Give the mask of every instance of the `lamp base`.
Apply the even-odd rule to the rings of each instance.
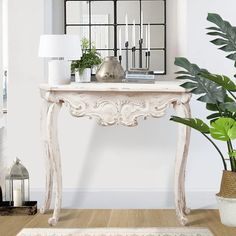
[[[68,84],[70,83],[71,75],[71,71],[70,64],[72,64],[68,61],[60,60],[53,60],[48,62],[48,84],[51,85],[61,85]]]

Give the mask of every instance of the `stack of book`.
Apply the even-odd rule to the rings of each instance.
[[[151,83],[155,81],[155,77],[153,73],[154,72],[149,71],[145,69],[131,69],[127,72],[126,73],[126,81],[129,82],[148,82],[146,83],[150,82]]]

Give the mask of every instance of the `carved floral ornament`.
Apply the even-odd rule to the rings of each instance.
[[[152,93],[143,93],[139,92],[124,94],[100,92],[82,93],[50,92],[46,92],[41,95],[48,101],[54,103],[65,103],[72,115],[76,117],[89,117],[90,119],[95,118],[99,125],[107,126],[114,125],[134,126],[138,125],[138,118],[142,116],[145,120],[148,117],[152,117],[157,118],[165,115],[167,108],[171,105],[188,103],[191,94],[183,93],[164,93],[160,94]]]

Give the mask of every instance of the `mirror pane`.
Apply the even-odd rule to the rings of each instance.
[[[108,56],[114,56],[114,51],[112,50],[97,50],[99,54],[100,54],[102,59],[103,59]]]
[[[144,23],[164,23],[164,11],[165,13],[164,5],[164,1],[158,1],[154,0],[150,1],[145,0],[143,1],[142,2],[142,7],[143,13]]]
[[[67,1],[66,6],[66,20],[67,24],[88,24],[89,22],[89,4],[86,2],[88,1]]]
[[[125,48],[125,26],[118,26],[117,29],[119,35],[119,31],[121,28],[121,47],[124,48]],[[141,26],[137,25],[135,27],[135,45],[137,49],[139,46],[139,41],[140,27]],[[133,26],[129,25],[131,26],[128,26],[128,30],[129,34],[128,32],[129,48],[131,49],[133,45],[133,41],[132,30]],[[119,47],[119,37],[118,35],[117,44],[118,49]]]
[[[140,9],[139,5],[139,1],[118,1],[117,4],[117,23],[120,24],[125,24],[125,19],[126,13],[128,16],[128,23],[131,25],[134,19],[136,23],[140,23],[140,19],[139,15]]]
[[[96,48],[99,49],[113,49],[114,47],[114,27],[112,26],[91,26],[91,40],[96,44]]]
[[[67,34],[76,34],[80,35],[80,37],[81,39],[85,37],[85,38],[89,39],[89,26],[68,26],[67,29]]]
[[[150,39],[151,48],[164,48],[164,43],[165,39],[164,34],[164,30],[165,30],[163,25],[151,25],[150,28],[150,37],[151,41]],[[144,30],[145,32],[145,28],[144,26]],[[144,40],[146,40],[145,38]],[[145,36],[145,33],[144,34]]]
[[[159,74],[163,74],[165,69],[164,63],[165,61],[164,50],[151,50],[150,55],[150,70],[155,72]]]
[[[92,1],[91,4],[91,23],[94,24],[113,24],[114,22],[114,8],[113,10],[114,5],[113,1]]]

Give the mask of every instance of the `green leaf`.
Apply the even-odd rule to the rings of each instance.
[[[232,113],[236,112],[236,102],[228,102],[220,104],[220,108],[223,110],[226,110],[232,112]]]
[[[176,77],[176,79],[183,80],[193,80],[194,78],[195,77],[185,75],[181,75],[181,76]]]
[[[236,61],[236,53],[233,53],[228,55],[227,54],[226,58]]]
[[[207,133],[205,134],[209,133],[209,129],[208,125],[203,122],[202,120],[195,118],[196,119],[192,118],[183,118],[175,116],[172,116],[170,120],[172,121],[186,125],[202,133]]]
[[[228,41],[223,39],[218,38],[216,39],[210,41],[210,42],[218,46],[225,45],[229,42]]]
[[[212,13],[208,13],[208,15],[207,20],[215,24],[220,28],[222,27],[223,20],[218,14]]]
[[[217,38],[211,41],[214,44],[218,46],[222,46],[218,49],[225,51],[226,52],[232,52],[231,54],[226,56],[229,59],[236,61],[236,27],[232,26],[229,22],[224,20],[217,14],[213,13],[209,13],[207,19],[209,21],[215,24],[218,27],[212,27],[206,28],[211,31],[206,34],[213,36],[217,36]]]
[[[224,103],[225,102],[234,102],[234,99],[230,97],[227,95],[226,95]]]
[[[208,116],[207,115],[207,119],[214,119],[219,117],[222,115],[218,112],[216,113],[214,113]]]
[[[214,27],[207,27],[206,29],[208,30],[221,31],[220,28]]]
[[[227,40],[227,36],[224,34],[220,32],[208,32],[207,35],[215,36],[219,36],[223,38],[226,38]]]
[[[222,118],[224,117],[217,119],[216,121],[211,123],[210,133],[213,138],[219,140],[223,141],[227,141],[231,140],[236,139],[236,122],[234,119],[230,118]]]
[[[234,157],[232,158],[236,157],[236,150],[232,150],[234,151],[228,153],[229,155],[229,157]]]
[[[234,46],[230,44],[228,44],[226,45],[219,48],[219,49],[226,52],[231,52],[235,50]]]
[[[219,110],[216,104],[207,103],[206,105],[206,109],[212,111],[218,111]]]
[[[183,74],[184,76],[184,74],[188,75],[190,74],[186,71],[177,71],[179,72],[175,72],[175,74]]]
[[[198,100],[206,103],[210,103],[215,104],[219,102],[223,102],[225,98],[226,94],[225,89],[221,87],[217,84],[214,82],[204,78],[200,76],[201,73],[208,74],[210,73],[207,70],[200,68],[195,64],[190,63],[187,59],[182,57],[179,57],[175,59],[175,65],[179,66],[185,69],[189,73],[188,77],[185,73],[183,76],[178,76],[177,79],[186,79],[191,81],[191,84],[184,84],[183,87],[184,87],[188,86],[188,90],[190,88],[192,93],[198,95],[203,95],[198,98]]]
[[[179,57],[175,58],[175,60],[174,64],[177,66],[184,68],[190,75],[194,76],[198,74],[201,70],[196,64],[191,64],[186,58],[182,57]]]
[[[215,101],[212,100],[212,96],[211,95],[209,96],[208,94],[204,94],[206,95],[201,96],[198,98],[196,99],[199,101],[206,103],[217,103],[216,99]],[[223,101],[223,96],[222,99]]]
[[[224,75],[219,75],[207,73],[200,73],[201,76],[216,83],[221,86],[227,90],[232,91],[236,91],[236,85],[231,79]]]
[[[191,89],[196,88],[196,83],[191,82],[187,82],[185,83],[180,86],[186,89]]]

